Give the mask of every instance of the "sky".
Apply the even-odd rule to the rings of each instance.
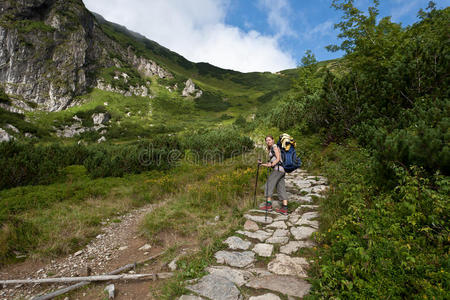
[[[298,66],[306,50],[311,50],[319,61],[341,57],[343,52],[329,52],[324,48],[328,45],[340,43],[337,37],[339,31],[332,26],[340,20],[342,14],[331,7],[331,0],[83,0],[88,9],[101,15],[108,20],[125,26],[129,29],[137,32],[194,62],[207,62],[219,67],[243,72],[260,71],[274,72]],[[380,0],[380,17],[391,16],[393,21],[406,26],[417,22],[417,12],[427,7],[429,0]],[[372,1],[368,0],[355,0],[356,7],[365,11]],[[450,7],[450,0],[435,0],[438,8]]]

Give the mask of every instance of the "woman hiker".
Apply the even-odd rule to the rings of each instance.
[[[267,150],[269,154],[269,162],[267,163],[261,164],[261,166],[271,167],[272,171],[269,176],[265,186],[265,196],[267,199],[266,204],[259,209],[270,211],[272,211],[272,198],[275,187],[276,187],[279,200],[282,200],[282,207],[275,211],[284,215],[288,215],[288,207],[287,209],[288,202],[288,198],[285,187],[285,171],[281,163],[281,153],[279,148],[274,141],[273,137],[269,134],[265,139],[267,146]]]

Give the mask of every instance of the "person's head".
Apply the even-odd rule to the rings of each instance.
[[[270,149],[273,145],[274,144],[274,140],[273,136],[269,135],[267,135],[265,139],[266,145],[267,145],[267,149],[270,150]]]

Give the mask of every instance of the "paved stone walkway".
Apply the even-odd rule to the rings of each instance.
[[[247,219],[244,225],[244,230],[239,230],[224,241],[229,248],[215,253],[217,265],[206,268],[209,274],[190,283],[187,287],[193,294],[180,296],[179,300],[198,300],[202,299],[225,300],[237,300],[241,299],[258,300],[278,300],[283,295],[289,299],[299,299],[309,293],[310,285],[306,280],[309,260],[299,254],[301,248],[310,248],[315,246],[310,236],[319,228],[317,205],[312,205],[313,197],[321,197],[327,189],[327,179],[320,176],[310,176],[303,170],[298,170],[286,175],[286,186],[290,201],[297,202],[301,205],[287,216],[272,212],[265,217],[265,212],[253,209],[243,216]]]

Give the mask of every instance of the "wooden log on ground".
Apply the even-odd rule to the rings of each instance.
[[[68,277],[54,278],[32,279],[6,280],[0,280],[0,284],[6,285],[11,284],[21,284],[60,283],[69,283],[87,281],[91,282],[94,281],[124,280],[133,280],[150,278],[154,279],[155,277],[160,279],[169,278],[172,273],[153,273],[151,274],[132,274],[110,275],[100,275],[77,277]]]
[[[33,300],[48,300],[64,294],[90,284],[90,281],[84,281],[79,283],[63,288],[47,294],[39,296],[33,298]],[[124,266],[112,271],[113,272],[108,273],[108,275],[114,275],[119,274],[135,268],[138,264],[142,264],[154,259],[162,255],[164,252],[160,253],[145,259],[139,262],[131,264],[128,264]]]

